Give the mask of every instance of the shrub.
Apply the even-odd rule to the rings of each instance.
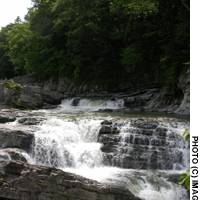
[[[16,82],[12,80],[9,80],[3,83],[3,85],[4,87],[11,90],[16,90],[14,91],[20,92],[23,88],[23,86],[21,84],[17,83]]]

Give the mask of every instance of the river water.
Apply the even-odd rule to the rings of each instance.
[[[189,165],[189,151],[186,143],[180,138],[185,128],[189,128],[189,123],[187,120],[175,118],[169,116],[138,114],[133,113],[125,108],[122,100],[100,100],[78,99],[68,99],[61,102],[63,103],[55,109],[35,111],[41,113],[47,119],[39,124],[35,133],[35,140],[32,151],[31,158],[31,162],[35,164],[55,167],[68,172],[72,172],[91,179],[110,184],[117,185],[128,188],[135,195],[146,200],[185,200],[189,199],[186,190],[182,187],[167,179],[181,173],[188,169]],[[130,119],[147,118],[159,121],[163,126],[167,128],[167,134],[176,136],[170,144],[171,140],[167,139],[169,144],[174,145],[171,155],[173,159],[173,168],[167,169],[153,170],[147,166],[147,169],[136,168],[132,169],[127,169],[111,164],[110,165],[104,163],[104,154],[101,150],[102,144],[98,142],[98,137],[101,124],[104,120],[121,121],[123,125],[119,127],[121,140],[120,145],[126,145],[125,140],[131,133]],[[183,155],[182,159],[176,159],[177,152]],[[120,150],[118,157],[120,161]],[[150,144],[148,149],[152,148]]]

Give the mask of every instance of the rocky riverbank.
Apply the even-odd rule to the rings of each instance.
[[[64,79],[60,79],[59,81],[53,81],[39,82],[35,80],[32,76],[18,77],[14,78],[14,81],[10,80],[5,80],[0,82],[0,104],[8,105],[14,107],[26,109],[51,108],[61,103],[61,100],[66,98],[73,97],[98,98],[105,98],[113,100],[118,99],[123,99],[125,107],[137,112],[159,112],[170,113],[189,116],[190,111],[190,88],[189,71],[180,77],[178,86],[177,87],[177,91],[171,91],[170,88],[160,88],[153,86],[141,89],[121,89],[113,91],[107,91],[97,86],[90,87],[84,84],[83,84],[78,87],[72,83]]]

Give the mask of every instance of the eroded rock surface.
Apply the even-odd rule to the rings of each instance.
[[[23,155],[27,154],[26,155],[28,154],[24,151],[20,149],[14,148],[3,148],[5,149],[0,149],[0,160],[11,160],[18,161],[27,162],[27,160],[25,156]]]
[[[32,133],[26,132],[19,130],[14,130],[6,128],[1,128],[0,131],[0,148],[17,148],[22,149],[28,151],[30,150],[34,137]]]
[[[19,119],[18,122],[19,123],[25,125],[38,125],[42,120],[43,122],[44,118],[38,117],[23,117]]]
[[[19,200],[139,200],[141,199],[134,196],[127,190],[121,188],[116,187],[112,187],[108,185],[101,184],[95,181],[90,180],[74,174],[68,173],[52,168],[30,165],[21,162],[5,161],[0,161],[0,199]]]
[[[0,112],[0,123],[4,123],[13,122],[16,120],[16,117],[6,113]]]
[[[184,153],[183,155],[184,150],[189,148],[183,139],[181,135],[177,134],[173,129],[169,129],[163,126],[161,122],[150,119],[133,119],[125,122],[121,121],[116,122],[106,121],[102,123],[102,126],[99,132],[98,142],[102,143],[104,145],[100,148],[104,154],[104,163],[109,166],[115,166],[124,168],[141,169],[180,169],[185,166]],[[117,129],[117,131],[113,131],[113,127]]]
[[[20,89],[16,90],[15,88],[9,88],[5,86],[6,81],[1,81],[0,84],[0,95],[1,95],[0,99],[0,103],[3,104],[9,105],[13,107],[29,109],[35,109],[50,105],[56,105],[60,104],[62,99],[63,99],[63,95],[60,93],[56,91],[48,90],[43,88],[38,85],[26,84],[22,84],[20,85]],[[16,85],[20,82],[12,82],[12,84],[16,84]]]

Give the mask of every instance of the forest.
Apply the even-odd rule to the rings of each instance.
[[[0,34],[0,78],[2,79],[27,74],[32,74],[39,80],[46,80],[50,78],[57,79],[63,76],[77,84],[84,83],[91,84],[103,85],[107,87],[114,87],[121,84],[130,84],[136,87],[153,85],[175,89],[177,85],[178,78],[180,74],[188,69],[189,57],[189,30],[190,26],[189,21],[189,1],[185,0],[170,0],[166,1],[160,0],[52,0],[32,0],[33,5],[29,10],[23,22],[19,17],[14,22],[1,29]]]

